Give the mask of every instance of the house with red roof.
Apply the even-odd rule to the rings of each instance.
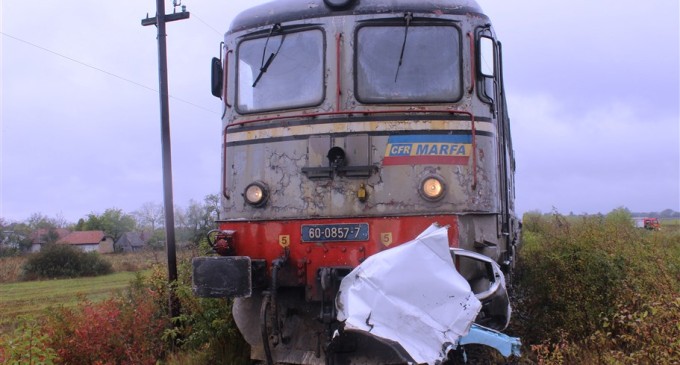
[[[102,231],[74,231],[69,234],[58,241],[57,244],[67,244],[80,249],[85,252],[89,252],[110,253],[114,252],[114,241],[112,237],[108,236]]]
[[[67,236],[71,232],[67,229],[63,228],[50,229],[46,228],[40,228],[32,232],[30,236],[31,240],[31,245],[30,252],[34,253],[40,251],[43,245],[56,242]]]

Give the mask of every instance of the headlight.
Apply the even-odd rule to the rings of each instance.
[[[262,183],[258,182],[254,182],[247,186],[245,190],[244,195],[246,202],[251,205],[257,207],[262,206],[266,201],[268,197],[268,192],[266,186]]]
[[[433,201],[439,200],[443,197],[444,193],[444,184],[439,178],[430,176],[424,179],[420,187],[420,192],[423,197],[428,200]]]

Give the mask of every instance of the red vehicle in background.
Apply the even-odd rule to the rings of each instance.
[[[660,223],[658,219],[659,218],[644,218],[644,228],[650,230],[660,230]]]
[[[660,230],[661,226],[659,221],[658,218],[640,217],[642,218],[636,218],[634,219],[635,223],[636,228],[643,228],[649,230]]]

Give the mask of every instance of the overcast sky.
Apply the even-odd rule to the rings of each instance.
[[[477,0],[491,18],[503,47],[504,69],[517,163],[517,203],[520,213],[536,209],[546,212],[554,207],[564,213],[604,213],[623,205],[634,211],[680,210],[680,175],[679,12],[677,0],[623,1],[619,0],[517,1]],[[35,212],[72,221],[114,207],[131,213],[146,202],[162,203],[162,184],[156,28],[140,26],[141,17],[155,14],[155,0],[88,1],[84,0],[0,0],[0,61],[1,65],[0,126],[0,217],[20,222]],[[192,18],[167,24],[174,193],[175,204],[181,206],[220,190],[220,101],[209,94],[209,61],[218,54],[221,37],[237,12],[265,1],[183,1]],[[166,1],[166,12],[172,12],[172,1]]]

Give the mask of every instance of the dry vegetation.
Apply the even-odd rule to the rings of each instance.
[[[676,364],[680,363],[680,257],[680,231],[675,224],[666,224],[660,232],[633,228],[629,214],[623,209],[618,209],[606,215],[567,217],[557,214],[525,214],[524,219],[523,243],[516,280],[518,299],[515,303],[516,315],[510,331],[522,337],[526,355],[520,362],[546,364]]]
[[[523,240],[516,273],[511,281],[515,294],[513,318],[508,334],[523,338],[523,357],[512,362],[522,364],[680,364],[680,241],[680,221],[664,221],[662,231],[648,231],[634,228],[627,212],[620,208],[606,215],[566,217],[558,214],[529,213],[524,216]],[[159,332],[159,325],[167,312],[167,289],[164,266],[165,254],[161,251],[140,254],[106,256],[116,271],[139,271],[153,266],[144,279],[137,274],[128,293],[109,299],[85,300],[74,306],[52,311],[45,322],[21,322],[15,332],[0,337],[0,360],[18,358],[30,350],[34,359],[48,359],[54,363],[89,364],[91,359],[78,357],[96,354],[103,363],[147,363],[132,357],[144,353],[162,354],[167,364],[194,364],[213,363],[248,364],[246,346],[233,325],[228,301],[196,298],[191,293],[188,259],[193,253],[180,254],[180,282],[176,289],[182,305],[182,315],[174,321],[180,327]],[[70,351],[68,339],[78,334],[84,334],[96,318],[106,318],[110,336],[91,336],[91,342],[80,341],[86,348]],[[0,276],[3,282],[16,280],[22,258],[4,258],[2,262]],[[140,350],[129,353],[121,353],[112,339],[135,339],[122,345]],[[503,359],[485,350],[480,353],[488,357],[482,363],[492,362],[489,357],[505,363]],[[134,315],[139,310],[145,310],[144,318]],[[39,285],[35,282],[2,285]],[[151,340],[144,333],[157,333]]]
[[[25,262],[27,258],[24,256],[20,256],[16,257],[0,257],[0,283],[10,283],[18,281],[21,274],[21,268]]]

